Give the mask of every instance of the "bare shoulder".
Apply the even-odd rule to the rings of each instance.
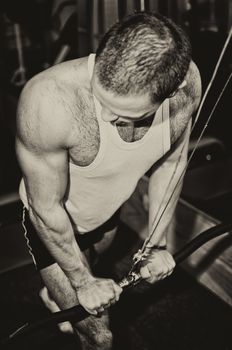
[[[32,148],[37,149],[43,148],[48,150],[57,147],[68,147],[69,139],[69,135],[71,135],[73,119],[73,115],[76,114],[75,106],[73,102],[76,98],[76,91],[74,91],[70,85],[60,78],[56,78],[56,74],[52,70],[38,75],[31,79],[24,88],[20,96],[17,114],[17,137]]]
[[[186,129],[189,122],[192,117],[196,112],[200,102],[202,90],[201,85],[201,79],[199,71],[195,63],[192,60],[185,78],[186,85],[178,91],[174,97],[170,98],[170,116],[171,138],[171,144],[175,143],[180,137]]]
[[[57,142],[63,143],[66,131],[64,120],[64,113],[65,107],[61,100],[62,92],[60,87],[55,82],[48,79],[37,79],[39,78],[30,80],[23,90],[20,97],[17,112],[17,136],[22,142],[35,151],[43,148],[47,150],[56,146]]]
[[[200,102],[202,90],[201,83],[201,79],[199,70],[195,63],[191,61],[186,77],[186,86],[183,88],[186,98],[184,105],[185,108],[189,103],[190,101],[190,112],[194,113],[196,110]]]

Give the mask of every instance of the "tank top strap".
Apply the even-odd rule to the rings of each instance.
[[[89,78],[91,81],[93,73],[94,69],[95,61],[95,54],[90,54],[88,57],[88,70]],[[101,126],[102,124],[104,125],[102,122],[101,114],[101,110],[102,108],[100,103],[97,99],[93,93],[93,96],[95,108],[96,115],[99,123]]]
[[[88,57],[88,70],[89,78],[91,81],[92,77],[95,63],[95,54],[91,53]]]
[[[167,97],[162,104],[162,109],[161,113],[162,121],[162,130],[163,138],[162,136],[163,142],[163,154],[164,154],[170,149],[171,145],[170,125],[170,112],[169,108],[170,108],[169,104],[169,100]]]

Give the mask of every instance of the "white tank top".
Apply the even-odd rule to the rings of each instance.
[[[135,189],[138,181],[150,168],[157,161],[170,149],[169,99],[166,99],[157,111],[152,124],[144,136],[140,140],[133,142],[127,142],[122,139],[118,133],[116,126],[102,120],[101,115],[101,105],[94,95],[95,111],[99,126],[100,136],[100,144],[98,153],[92,164],[82,167],[69,162],[70,177],[64,203],[75,229],[82,233],[93,230],[109,219],[116,211],[131,195]],[[88,59],[88,68],[90,80],[91,79],[94,67],[95,55],[91,54]],[[25,187],[22,179],[20,186],[20,196],[25,206],[28,206],[26,198]]]

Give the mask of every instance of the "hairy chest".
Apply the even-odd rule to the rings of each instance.
[[[98,153],[100,145],[100,135],[99,126],[96,118],[92,117],[92,120],[86,125],[82,126],[81,131],[81,137],[77,144],[69,150],[70,160],[75,164],[81,166],[86,166],[92,163],[96,157]],[[145,135],[149,128],[150,127],[136,128],[130,125],[128,126],[123,126],[117,127],[117,131],[122,140],[126,142],[134,142],[139,140]]]
[[[69,150],[70,161],[79,166],[87,166],[93,162],[98,153],[100,145],[100,133],[98,121],[96,115],[94,102],[92,96],[88,95],[78,99],[78,106],[76,114],[73,121],[73,139],[74,141],[72,146]],[[135,142],[143,138],[151,126],[153,120],[153,116],[150,120],[137,124],[131,123],[117,126],[117,131],[120,138],[126,142]],[[176,118],[172,109],[172,114],[170,117],[170,133],[171,143],[174,143],[179,137],[185,128],[187,124]]]
[[[100,144],[100,131],[95,109],[95,107],[92,97],[87,98],[81,100],[83,101],[79,101],[78,112],[78,119],[74,118],[73,129],[73,133],[74,145],[69,149],[69,153],[70,159],[74,164],[81,166],[86,166],[92,163],[96,157],[99,150]],[[136,126],[132,123],[128,123],[123,125],[117,126],[117,131],[120,138],[124,141],[129,143],[134,142],[139,140],[145,135],[148,130],[150,125],[140,125]]]

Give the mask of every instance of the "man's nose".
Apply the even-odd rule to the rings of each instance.
[[[102,119],[106,122],[112,122],[117,120],[118,118],[118,116],[113,113],[108,109],[103,107],[101,113]]]

